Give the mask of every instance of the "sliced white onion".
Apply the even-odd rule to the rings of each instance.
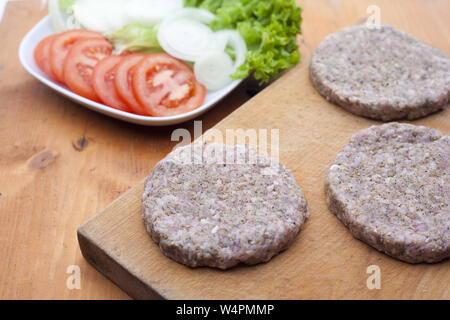
[[[215,91],[220,89],[224,87],[229,84],[232,80],[230,77],[234,70],[233,62],[229,55],[223,51],[219,50],[215,50],[206,53],[196,60],[194,67],[195,75],[198,81],[204,85],[209,91]]]
[[[226,45],[228,45],[235,49],[235,59],[233,67],[234,71],[242,65],[245,61],[245,55],[247,51],[247,47],[245,42],[241,35],[240,35],[238,31],[234,30],[220,30],[215,33],[215,37],[221,42],[225,41],[225,49]]]
[[[209,27],[196,21],[183,18],[174,21],[163,28],[160,27],[158,34],[158,40],[162,48],[171,55],[177,58],[188,61],[194,61],[206,51],[210,49],[214,39],[213,33]]]
[[[212,51],[205,53],[197,58],[194,65],[194,70],[197,80],[205,86],[210,91],[215,91],[220,89],[232,82],[231,74],[233,74],[241,64],[245,62],[245,55],[247,50],[245,42],[237,31],[231,30],[223,30],[215,33],[214,35],[215,39],[214,43],[216,48]],[[235,61],[233,62],[230,56],[224,51],[227,45],[231,46],[235,52]]]
[[[224,33],[216,32],[214,35],[214,46],[217,50],[224,51],[225,51],[226,47],[228,43],[228,36]]]
[[[165,51],[171,55],[177,58],[188,61],[194,61],[200,56],[213,47],[215,39],[214,34],[211,29],[207,26],[215,17],[211,12],[202,9],[184,8],[163,20],[158,31],[158,42]]]
[[[57,32],[67,31],[66,18],[64,14],[60,9],[59,6],[59,0],[50,0],[48,4],[48,7],[52,24],[56,32]]]

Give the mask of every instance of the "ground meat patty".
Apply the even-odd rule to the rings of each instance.
[[[370,29],[363,24],[346,28],[334,34],[329,35],[318,47],[313,54],[310,66],[310,77],[313,84],[320,94],[330,101],[355,114],[377,120],[388,121],[399,119],[416,119],[437,111],[443,108],[450,102],[450,58],[442,52],[423,43],[411,36],[390,26],[383,25],[378,29]]]
[[[270,260],[274,255],[288,248],[295,238],[309,214],[306,199],[297,184],[291,171],[277,163],[272,163],[268,156],[257,154],[253,149],[243,146],[226,146],[222,144],[198,142],[189,146],[178,148],[157,164],[146,181],[143,197],[143,217],[147,230],[165,255],[180,263],[193,267],[207,266],[225,269],[232,267],[239,263],[254,264]],[[194,145],[196,151],[191,152]]]
[[[326,182],[326,194],[330,210],[347,226],[353,236],[386,253],[391,256],[410,263],[426,262],[431,263],[440,261],[450,257],[450,138],[431,128],[395,123],[391,123],[378,126],[374,126],[361,131],[352,137],[350,141],[338,155],[329,172]]]

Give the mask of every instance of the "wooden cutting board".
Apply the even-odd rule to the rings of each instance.
[[[329,166],[352,134],[377,122],[355,116],[325,101],[313,88],[308,77],[309,53],[303,62],[214,127],[224,132],[228,129],[280,129],[280,161],[292,170],[309,203],[311,216],[291,248],[273,259],[268,263],[250,267],[239,267],[226,271],[207,268],[191,269],[166,258],[146,232],[141,218],[143,181],[134,187],[80,227],[78,231],[79,244],[85,258],[96,268],[131,296],[138,299],[155,298],[180,299],[355,299],[450,299],[450,261],[429,265],[424,264],[412,265],[395,260],[353,238],[347,230],[327,208],[324,192],[324,180]],[[430,126],[450,135],[450,108],[413,123]],[[381,288],[370,290],[367,286],[367,268],[372,265],[379,266],[381,274]],[[448,44],[450,39],[443,37],[442,42]]]

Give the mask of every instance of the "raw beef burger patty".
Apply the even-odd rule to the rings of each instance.
[[[270,158],[265,155],[259,155],[251,148],[243,146],[226,146],[222,144],[198,142],[192,145],[178,148],[157,164],[146,181],[143,197],[143,217],[147,230],[165,255],[180,263],[193,267],[207,266],[225,269],[232,267],[239,263],[254,264],[270,260],[274,255],[288,248],[295,238],[309,214],[306,199],[297,184],[291,171],[278,163],[271,165]],[[258,156],[258,162],[242,161],[223,162],[224,157],[231,155],[241,159]],[[191,153],[192,146],[201,152]],[[195,161],[191,161],[191,154],[195,155]],[[203,161],[200,160],[203,148]]]
[[[318,47],[313,54],[310,66],[310,77],[313,84],[320,94],[330,101],[355,114],[377,120],[387,121],[406,118],[411,120],[425,116],[441,109],[449,103],[450,97],[450,58],[442,52],[391,26],[383,25],[378,29],[370,29],[364,24],[349,27],[327,37]]]
[[[374,126],[361,131],[352,137],[349,142],[339,154],[330,169],[326,182],[326,194],[330,210],[343,222],[354,236],[388,255],[410,263],[426,262],[431,263],[440,261],[450,256],[450,143],[450,137],[430,128],[396,123],[391,123],[378,126]]]

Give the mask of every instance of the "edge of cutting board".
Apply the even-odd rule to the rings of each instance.
[[[84,224],[77,229],[77,236],[81,252],[86,261],[98,271],[104,275],[124,291],[131,297],[137,299],[165,299],[158,292],[149,286],[137,275],[130,272],[118,261],[108,253],[104,247],[98,244],[95,234],[90,232],[91,223],[95,223],[95,220],[107,212],[109,208],[119,204],[125,198],[131,197],[143,190],[144,180],[143,180],[112,202],[104,209],[85,222]]]

